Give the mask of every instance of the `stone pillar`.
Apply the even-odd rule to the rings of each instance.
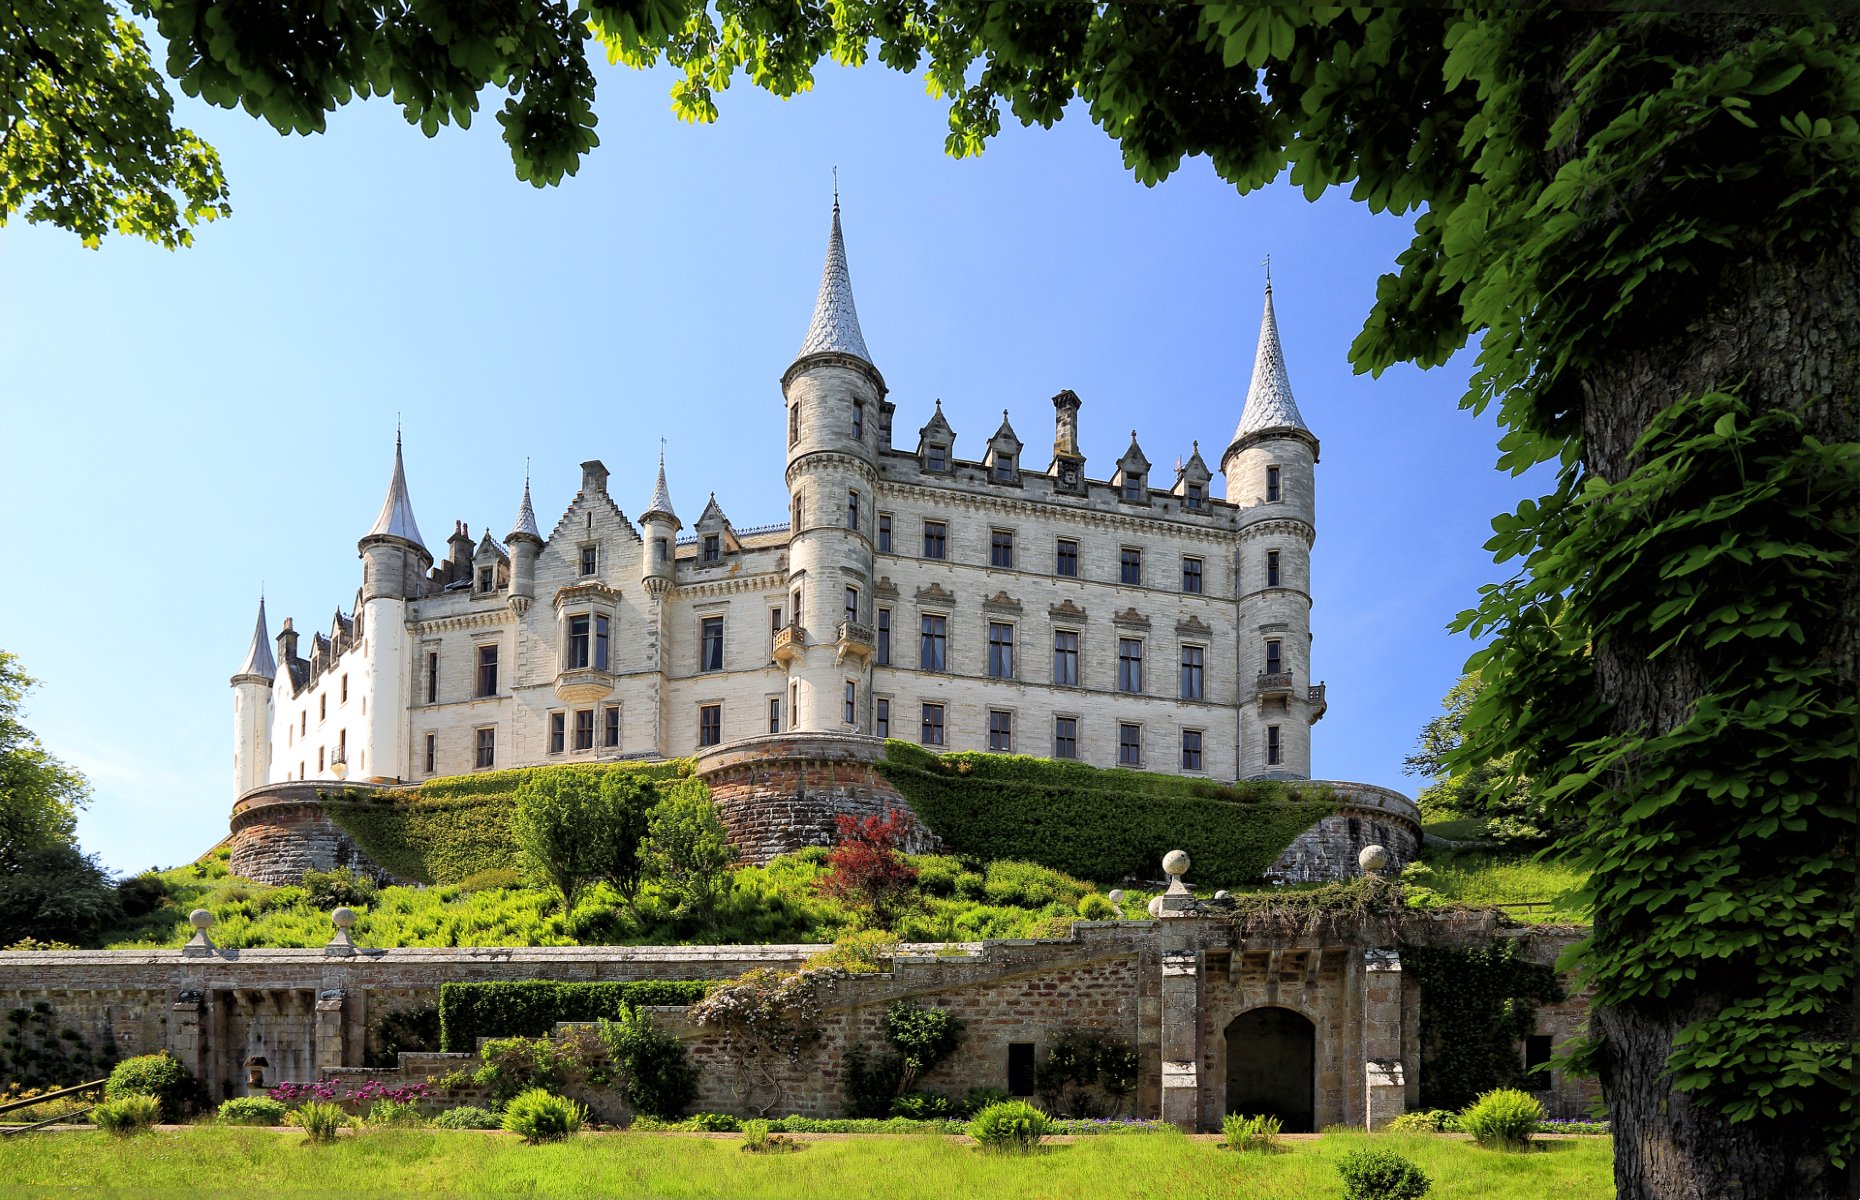
[[[330,989],[319,992],[315,1004],[315,1068],[317,1076],[321,1079],[344,1065],[344,1028],[343,1015],[345,992],[340,989]]]
[[[197,1080],[206,1081],[211,1077],[208,1060],[209,1042],[206,1015],[205,992],[190,989],[177,992],[168,1024],[168,1050]]]
[[[1380,1129],[1406,1110],[1406,1091],[1402,1058],[1402,968],[1399,953],[1393,949],[1369,949],[1364,956],[1363,1046],[1364,1060],[1364,1126],[1370,1130]]]
[[[1191,949],[1163,951],[1161,987],[1161,1038],[1162,1078],[1161,1119],[1194,1133],[1199,1123],[1200,997],[1199,951]]]

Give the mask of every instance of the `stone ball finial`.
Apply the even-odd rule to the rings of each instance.
[[[1225,889],[1220,889],[1215,892],[1213,898],[1218,901],[1227,900],[1231,898],[1231,893]]]
[[[1152,918],[1161,918],[1163,909],[1163,896],[1158,896],[1151,899],[1147,907],[1147,911]]]
[[[212,913],[202,907],[191,911],[188,918],[191,926],[195,929],[203,932],[214,924],[215,919]]]
[[[1363,847],[1358,856],[1359,865],[1365,873],[1380,873],[1389,865],[1391,858],[1389,851],[1383,846],[1376,843]]]
[[[332,910],[331,919],[338,929],[346,931],[354,925],[357,919],[357,914],[350,908],[343,906]]]
[[[1107,897],[1112,904],[1120,906],[1123,904],[1126,895],[1122,889],[1114,889],[1109,892]]]
[[[1177,849],[1169,852],[1162,858],[1162,865],[1165,872],[1174,879],[1178,879],[1187,873],[1191,865],[1190,856],[1184,851]]]

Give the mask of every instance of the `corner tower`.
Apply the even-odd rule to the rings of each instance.
[[[1292,395],[1277,326],[1271,286],[1268,280],[1255,365],[1241,418],[1221,462],[1228,501],[1239,507],[1237,571],[1240,703],[1237,721],[1238,776],[1243,779],[1303,779],[1311,776],[1310,727],[1325,711],[1322,685],[1311,683],[1310,552],[1315,539],[1314,472],[1320,444],[1304,422]]]
[[[356,616],[362,632],[366,665],[363,699],[367,716],[362,719],[362,752],[368,778],[387,780],[411,773],[409,734],[405,715],[412,704],[411,653],[407,631],[408,601],[421,595],[433,558],[421,539],[407,487],[400,438],[397,434],[393,469],[387,494],[373,527],[358,541],[358,552],[364,563],[364,579]]]
[[[253,638],[244,661],[230,681],[235,693],[234,794],[236,798],[268,781],[276,664],[272,653],[264,600],[261,596]]]
[[[777,635],[773,655],[786,666],[788,685],[783,711],[787,728],[813,732],[869,732],[869,693],[876,640],[871,621],[874,520],[882,404],[887,388],[866,347],[854,304],[836,195],[825,265],[814,312],[800,351],[781,379],[786,406],[787,484],[790,495],[789,594],[786,627]]]

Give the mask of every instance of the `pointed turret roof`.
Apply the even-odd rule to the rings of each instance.
[[[671,518],[675,524],[681,524],[674,510],[666,479],[663,450],[661,450],[657,476],[653,495],[649,506],[641,516],[642,521],[646,516],[663,515]]]
[[[796,360],[818,353],[844,353],[871,364],[872,360],[864,342],[855,308],[841,227],[839,204],[836,193],[828,249],[814,313]]]
[[[405,478],[400,436],[397,432],[394,466],[389,488],[381,510],[367,537],[387,536],[401,539],[425,548],[415,520]]]
[[[254,675],[270,679],[276,675],[276,667],[267,626],[265,602],[261,595],[252,643],[242,665],[236,675]]]
[[[1273,302],[1271,285],[1268,281],[1255,365],[1244,408],[1234,436],[1234,441],[1264,430],[1285,428],[1310,433],[1294,401],[1284,360]]]
[[[542,540],[536,520],[531,499],[529,479],[526,475],[521,504],[515,523],[506,540],[524,536],[540,541]]]

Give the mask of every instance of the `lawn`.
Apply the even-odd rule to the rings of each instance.
[[[1558,860],[1541,860],[1527,854],[1503,851],[1434,849],[1423,854],[1424,871],[1413,867],[1402,877],[1409,890],[1411,904],[1426,904],[1430,892],[1442,902],[1475,906],[1532,903],[1541,907],[1509,910],[1509,915],[1520,920],[1566,922],[1581,919],[1581,913],[1568,894],[1586,882],[1586,874]]]
[[[326,1145],[309,1145],[297,1134],[249,1129],[200,1127],[158,1131],[120,1140],[90,1132],[43,1135],[0,1142],[0,1173],[10,1197],[59,1194],[214,1197],[505,1195],[709,1198],[882,1197],[886,1200],[939,1200],[967,1195],[1065,1200],[1334,1200],[1341,1190],[1335,1162],[1350,1150],[1367,1145],[1396,1150],[1417,1162],[1435,1181],[1428,1200],[1602,1200],[1613,1195],[1611,1143],[1605,1138],[1556,1140],[1523,1155],[1484,1151],[1461,1139],[1423,1135],[1334,1133],[1269,1154],[1235,1154],[1210,1141],[1163,1134],[1085,1138],[1026,1157],[988,1156],[961,1139],[924,1135],[810,1140],[800,1153],[756,1156],[742,1153],[740,1138],[626,1133],[586,1135],[565,1143],[531,1148],[506,1135],[407,1129],[373,1130]]]

